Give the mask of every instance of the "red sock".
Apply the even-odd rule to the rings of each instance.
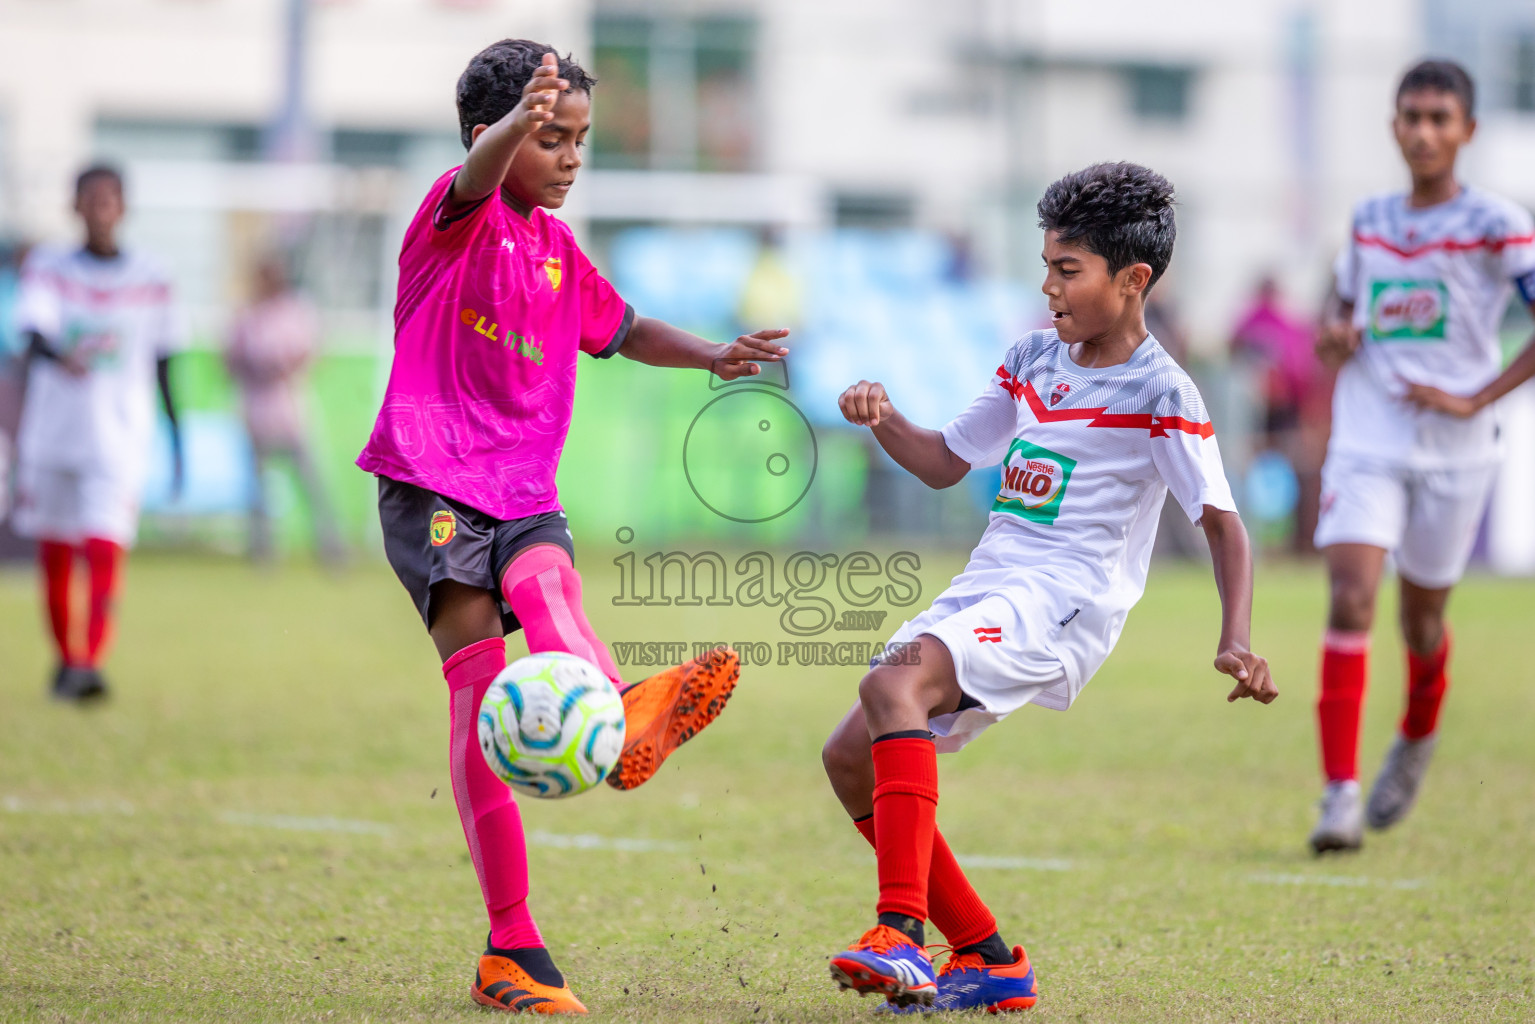
[[[39,543],[39,559],[43,574],[46,604],[52,633],[60,661],[67,665],[74,664],[70,650],[69,636],[70,614],[70,586],[75,549],[67,543],[45,540]]]
[[[89,570],[90,598],[87,639],[86,664],[93,668],[97,666],[111,632],[113,604],[115,596],[123,548],[113,541],[91,537],[85,541],[85,552]]]
[[[977,944],[997,932],[997,923],[993,915],[972,887],[940,832],[935,827],[932,856],[928,879],[928,899],[931,921],[955,948]],[[867,841],[877,849],[873,815],[853,821],[854,825]]]
[[[889,738],[877,738],[871,747],[875,773],[874,816],[879,888],[878,913],[901,913],[923,922],[927,920],[928,884],[936,831],[937,777],[936,749],[931,738],[895,735]]]
[[[1450,646],[1448,630],[1437,650],[1427,656],[1420,656],[1408,649],[1408,697],[1407,708],[1400,725],[1401,735],[1410,740],[1419,740],[1435,733],[1440,709],[1448,685],[1447,664]]]
[[[1369,633],[1328,629],[1324,639],[1321,669],[1321,686],[1317,706],[1317,714],[1324,772],[1329,782],[1358,779],[1358,752],[1361,709],[1367,681],[1370,638]]]

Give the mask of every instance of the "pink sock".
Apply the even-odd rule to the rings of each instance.
[[[515,557],[508,566],[501,581],[502,593],[522,626],[530,652],[560,651],[576,655],[596,665],[622,693],[625,685],[605,646],[592,629],[582,609],[581,578],[565,550],[553,544],[540,544],[527,549]]]
[[[491,944],[504,950],[545,945],[527,906],[529,876],[526,846],[519,810],[508,786],[493,773],[485,761],[478,740],[477,721],[479,706],[492,681],[506,664],[504,640],[493,637],[454,653],[442,667],[450,689],[451,730],[450,763],[454,798],[491,923]]]

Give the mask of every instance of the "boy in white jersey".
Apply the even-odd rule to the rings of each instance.
[[[114,168],[98,164],[77,177],[75,208],[85,229],[83,247],[38,247],[25,262],[17,305],[17,328],[28,340],[30,354],[25,399],[18,434],[18,502],[13,520],[18,533],[38,539],[50,625],[59,657],[51,692],[58,699],[87,699],[105,694],[98,666],[111,631],[112,609],[123,553],[136,537],[139,498],[147,472],[154,427],[154,394],[157,384],[171,423],[178,490],[181,471],[180,443],[168,380],[168,358],[183,344],[167,277],[147,257],[120,249],[116,232],[125,212],[122,177]],[[76,559],[87,562],[90,598],[84,637],[71,637],[69,584]]]
[[[1038,998],[1033,972],[1023,947],[1009,948],[936,827],[936,752],[957,750],[991,724],[1028,703],[1065,710],[1108,655],[1144,585],[1160,510],[1169,490],[1208,538],[1224,612],[1214,667],[1237,680],[1227,700],[1250,697],[1269,704],[1277,695],[1265,661],[1250,651],[1251,564],[1247,536],[1234,505],[1205,407],[1192,381],[1145,329],[1145,295],[1169,265],[1175,234],[1172,186],[1160,176],[1134,164],[1101,164],[1056,181],[1038,204],[1048,273],[1043,286],[1057,326],[1026,336],[1012,347],[979,397],[941,431],[917,427],[898,413],[881,384],[861,381],[842,394],[841,408],[848,421],[867,426],[890,456],[932,488],[952,486],[974,467],[1002,464],[1002,480],[986,531],[964,570],[927,610],[896,631],[901,654],[873,667],[859,685],[859,699],[822,751],[831,784],[878,858],[878,924],[830,963],[834,981],[863,993],[880,992],[895,1003],[1003,1010],[1028,1008]],[[928,915],[954,949],[937,976],[922,945]]]
[[[1508,200],[1462,185],[1455,177],[1456,155],[1475,133],[1473,82],[1463,69],[1451,62],[1426,61],[1409,70],[1398,87],[1393,131],[1411,176],[1411,191],[1372,197],[1355,207],[1350,238],[1337,259],[1335,287],[1318,342],[1318,354],[1338,371],[1316,544],[1325,551],[1330,579],[1330,610],[1323,646],[1317,716],[1326,787],[1310,842],[1316,853],[1360,847],[1364,821],[1381,830],[1402,819],[1411,807],[1435,745],[1438,714],[1447,683],[1449,640],[1443,615],[1451,589],[1463,573],[1498,468],[1498,424],[1491,403],[1535,373],[1535,343],[1502,372],[1498,327],[1516,287],[1525,303],[1535,301],[1535,224],[1528,212]],[[1401,587],[1401,629],[1408,652],[1408,706],[1365,808],[1361,808],[1357,761],[1360,716],[1376,594],[1387,553],[1393,554]]]

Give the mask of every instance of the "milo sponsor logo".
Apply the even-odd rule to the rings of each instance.
[[[1053,523],[1058,516],[1076,461],[1020,438],[1013,441],[1002,467],[1002,484],[991,511],[1005,512],[1040,523]]]
[[[1448,289],[1442,280],[1390,280],[1371,282],[1369,333],[1372,339],[1379,341],[1436,341],[1445,339],[1448,301]]]

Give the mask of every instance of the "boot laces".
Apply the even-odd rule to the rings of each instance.
[[[948,951],[949,957],[937,973],[940,977],[964,970],[982,970],[989,966],[982,955],[976,952],[959,953],[952,947],[929,947],[930,951],[937,949],[939,953]]]
[[[882,954],[899,945],[913,945],[911,939],[899,930],[887,925],[877,925],[867,931],[850,949],[854,951],[868,950]]]

